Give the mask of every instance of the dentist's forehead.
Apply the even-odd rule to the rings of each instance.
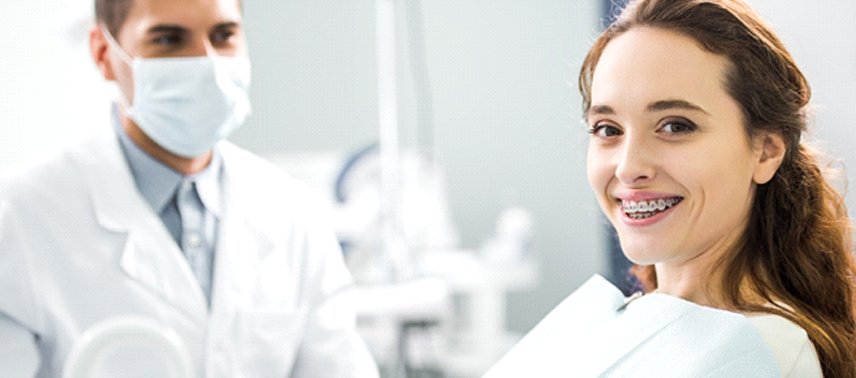
[[[197,28],[203,29],[219,23],[241,23],[242,17],[239,0],[134,0],[134,4],[130,10],[126,23],[135,22],[137,32],[145,32],[148,28],[158,25],[173,25],[193,29]]]

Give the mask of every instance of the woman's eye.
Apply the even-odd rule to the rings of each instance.
[[[620,129],[614,126],[605,124],[597,124],[592,126],[589,132],[593,135],[602,138],[607,138],[615,136],[621,135],[622,133]]]
[[[669,121],[662,126],[660,130],[667,133],[674,134],[684,134],[692,132],[696,130],[696,126],[690,122],[678,121]]]

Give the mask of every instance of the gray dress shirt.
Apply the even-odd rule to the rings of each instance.
[[[133,142],[124,130],[118,117],[118,111],[114,108],[114,124],[123,150],[138,190],[159,216],[167,229],[186,257],[190,268],[196,276],[210,306],[213,269],[217,237],[217,225],[222,213],[221,190],[220,182],[222,163],[222,157],[215,148],[211,163],[202,171],[193,175],[185,176],[173,170],[152,157]]]

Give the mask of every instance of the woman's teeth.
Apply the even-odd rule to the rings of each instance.
[[[621,201],[622,210],[632,219],[642,219],[650,217],[671,207],[680,202],[684,198],[680,197],[673,197],[671,198],[637,202],[635,201]]]

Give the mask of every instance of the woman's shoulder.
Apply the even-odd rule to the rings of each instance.
[[[750,313],[744,314],[757,329],[770,348],[782,372],[782,377],[822,377],[822,372],[817,354],[805,330],[796,324],[781,316],[771,314]]]

